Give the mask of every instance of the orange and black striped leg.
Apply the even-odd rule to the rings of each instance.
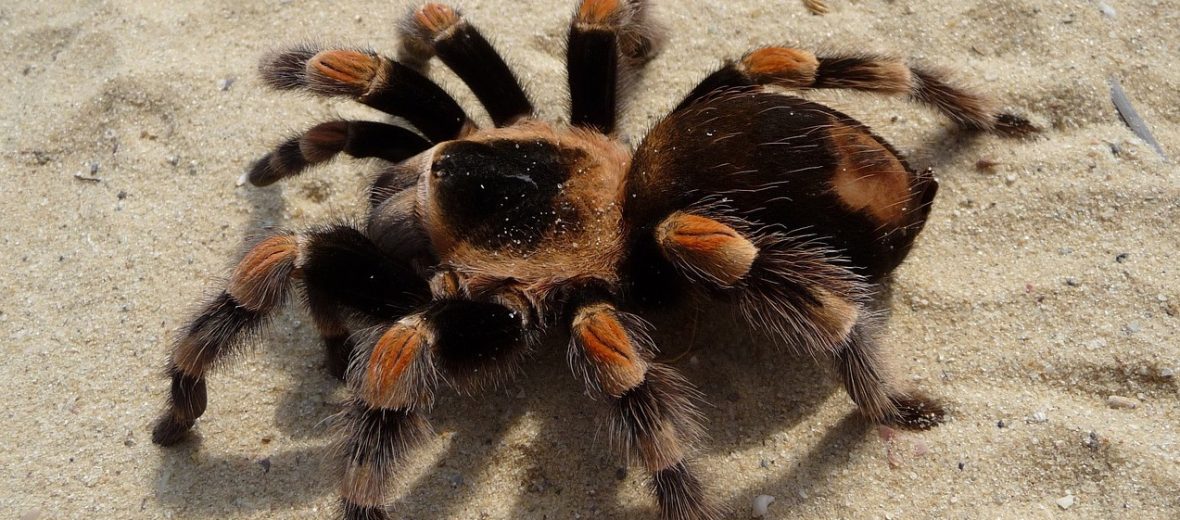
[[[429,142],[411,130],[384,123],[364,121],[329,121],[317,125],[302,134],[289,139],[255,162],[245,177],[254,186],[266,186],[286,177],[297,175],[307,168],[330,160],[341,153],[357,158],[378,158],[397,163],[424,151],[431,146]]]
[[[927,430],[942,423],[945,415],[943,408],[938,402],[920,393],[900,389],[897,381],[890,374],[879,345],[872,336],[870,319],[864,319],[854,327],[848,339],[834,355],[834,365],[846,390],[864,416],[875,423],[913,430]]]
[[[639,0],[582,0],[569,29],[567,48],[567,74],[571,100],[571,123],[576,126],[592,128],[604,133],[611,133],[615,128],[621,93],[631,82],[635,71],[657,54],[660,41],[658,33],[646,20],[646,2]]]
[[[650,484],[660,507],[663,518],[670,520],[712,520],[720,517],[720,511],[707,496],[699,481],[686,462],[687,455],[700,433],[699,416],[694,403],[700,395],[674,368],[651,361],[654,350],[644,324],[638,317],[619,311],[608,302],[591,298],[583,302],[573,312],[571,324],[571,357],[575,367],[584,372],[589,386],[609,398],[614,428],[612,438],[621,441],[623,449],[642,463],[652,478]]]
[[[442,375],[453,381],[482,376],[481,372],[492,371],[510,358],[523,337],[520,316],[498,304],[461,300],[433,302],[427,310],[400,319],[368,346],[356,353],[349,368],[348,381],[354,395],[349,408],[339,416],[339,425],[344,431],[340,452],[344,457],[340,491],[346,520],[387,518],[384,507],[387,502],[385,490],[407,452],[427,438],[431,429],[421,413],[432,405],[434,389]]]
[[[751,234],[748,223],[740,219],[678,211],[668,216],[656,227],[655,238],[663,257],[688,279],[722,296],[735,300],[754,329],[770,332],[795,348],[813,354],[833,353],[846,341],[854,325],[862,316],[866,289],[862,281],[847,269],[832,262],[829,254],[823,247],[805,240],[777,233]]]
[[[406,119],[433,143],[460,138],[475,129],[475,125],[452,97],[436,84],[412,68],[369,51],[343,49],[325,50],[304,46],[277,53],[265,58],[260,66],[261,75],[268,85],[279,90],[302,90],[326,96],[345,96],[386,113]]]
[[[182,332],[174,346],[168,371],[171,381],[168,409],[155,424],[152,438],[154,443],[167,446],[180,442],[206,409],[207,398],[205,376],[214,365],[236,350],[255,332],[273,310],[281,304],[288,290],[291,274],[295,271],[299,247],[296,237],[289,234],[280,234],[265,239],[251,249],[236,268],[225,291],[209,302]]]
[[[338,450],[342,458],[339,478],[343,518],[350,520],[386,519],[386,488],[408,452],[429,438],[432,429],[421,411],[431,406],[438,376],[431,347],[435,332],[420,314],[414,314],[403,318],[387,329],[373,343],[357,350],[352,359],[347,378],[353,397],[346,409],[334,418],[341,433]]]
[[[441,4],[429,3],[412,12],[403,25],[401,33],[403,44],[400,56],[408,62],[425,64],[435,54],[467,84],[486,109],[497,127],[508,125],[533,113],[533,107],[512,71],[493,47],[474,26],[467,22],[456,9]]]
[[[926,429],[940,423],[943,413],[937,403],[919,394],[901,391],[887,372],[880,349],[871,334],[871,325],[877,319],[867,306],[867,287],[845,269],[832,264],[822,249],[804,241],[773,233],[747,238],[746,224],[737,219],[714,218],[676,211],[657,226],[656,237],[665,258],[688,278],[721,294],[735,296],[744,313],[755,329],[769,331],[807,353],[832,357],[845,388],[865,416],[875,422],[915,429]]]
[[[680,109],[719,89],[763,85],[773,85],[789,89],[852,89],[891,95],[904,95],[935,108],[966,129],[990,131],[1012,135],[1034,133],[1036,129],[1026,118],[999,110],[989,98],[951,84],[944,75],[933,70],[912,66],[900,59],[865,54],[818,56],[810,51],[784,47],[765,47],[748,53],[739,60],[728,63],[705,79],[681,104]]]
[[[168,371],[173,383],[167,410],[156,424],[152,440],[158,444],[170,445],[180,441],[206,408],[205,378],[209,370],[240,346],[284,300],[293,279],[303,278],[313,316],[329,350],[329,368],[340,372],[331,362],[338,362],[338,352],[349,347],[342,312],[349,310],[369,320],[388,320],[403,315],[416,304],[430,297],[427,285],[406,262],[393,261],[357,230],[342,225],[302,234],[280,233],[263,240],[249,250],[231,275],[226,290],[205,306],[201,313],[183,330],[174,348]]]

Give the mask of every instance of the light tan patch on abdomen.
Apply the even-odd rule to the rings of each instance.
[[[836,158],[836,168],[831,180],[832,188],[844,205],[850,209],[867,213],[880,223],[902,225],[905,215],[911,211],[914,203],[910,188],[910,173],[897,157],[863,129],[840,122],[835,122],[828,132],[833,147],[831,151]]]

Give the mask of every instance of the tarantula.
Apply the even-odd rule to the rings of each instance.
[[[658,361],[647,323],[631,311],[670,304],[693,292],[732,302],[753,328],[798,351],[830,359],[860,413],[875,423],[925,430],[943,420],[943,409],[883,369],[881,348],[874,339],[886,277],[906,257],[930,210],[938,185],[929,171],[913,171],[896,150],[861,123],[833,109],[785,93],[790,90],[841,88],[905,96],[934,107],[966,129],[1021,134],[1034,130],[1026,119],[996,110],[989,100],[948,83],[941,75],[897,59],[868,55],[822,55],[786,47],[763,47],[725,64],[704,80],[632,150],[613,138],[623,88],[657,52],[662,41],[643,0],[582,0],[569,27],[567,55],[570,119],[568,126],[534,120],[533,106],[508,66],[475,28],[450,7],[432,3],[413,11],[402,28],[397,61],[369,51],[299,47],[266,57],[259,69],[269,87],[354,99],[406,122],[332,121],[318,124],[259,159],[245,177],[254,185],[266,185],[342,154],[388,160],[369,190],[370,209],[365,223],[270,233],[247,250],[220,293],[179,333],[171,357],[169,407],[154,426],[153,442],[167,446],[181,441],[206,409],[206,373],[261,327],[297,283],[326,347],[328,369],[346,382],[351,398],[339,415],[342,515],[347,519],[387,518],[385,488],[406,452],[428,437],[433,390],[441,384],[476,385],[503,380],[544,332],[557,328],[569,332],[569,360],[592,392],[609,402],[617,441],[646,469],[663,518],[714,519],[721,515],[686,461],[698,433],[697,392],[673,367]],[[495,128],[480,128],[449,95],[421,72],[436,56],[466,83],[487,110]]]

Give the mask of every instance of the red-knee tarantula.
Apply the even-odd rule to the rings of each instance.
[[[545,330],[568,329],[570,359],[591,390],[609,401],[620,446],[643,464],[665,519],[713,519],[721,516],[686,461],[698,432],[695,389],[671,366],[657,362],[647,324],[630,310],[667,304],[694,290],[734,303],[752,327],[801,352],[830,358],[852,399],[869,421],[923,430],[941,422],[943,410],[884,370],[873,330],[879,291],[891,271],[906,257],[930,210],[937,184],[929,172],[912,171],[897,151],[859,122],[833,109],[789,95],[784,90],[841,88],[907,96],[944,112],[963,128],[1019,134],[1034,130],[1024,118],[998,111],[984,98],[947,83],[940,75],[896,59],[867,55],[818,55],[799,49],[766,46],[725,64],[704,80],[632,150],[613,138],[622,84],[654,56],[661,41],[642,0],[582,0],[568,32],[569,126],[540,122],[513,73],[480,33],[451,8],[431,3],[413,12],[404,26],[398,61],[368,51],[297,48],[272,55],[260,67],[267,84],[278,89],[352,98],[413,125],[358,121],[326,121],[285,142],[255,163],[246,178],[255,185],[267,185],[338,155],[381,158],[389,162],[372,183],[368,220],[359,229],[345,225],[271,234],[246,252],[221,293],[180,333],[171,357],[169,407],[154,427],[153,442],[169,446],[182,440],[206,407],[206,373],[270,317],[297,279],[327,349],[329,370],[346,381],[352,397],[340,416],[342,514],[347,519],[387,518],[385,488],[406,452],[427,438],[433,391],[441,382],[498,381]],[[456,73],[482,102],[496,127],[480,129],[445,91],[422,75],[421,68],[435,55]]]

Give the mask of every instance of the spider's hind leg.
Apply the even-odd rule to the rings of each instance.
[[[662,43],[662,32],[648,19],[647,2],[640,0],[582,0],[569,28],[567,51],[567,73],[571,99],[571,123],[576,126],[593,128],[604,133],[614,132],[621,94],[625,94],[638,70],[657,54]]]
[[[833,357],[833,364],[847,392],[864,416],[875,423],[889,425],[912,430],[926,430],[943,422],[945,412],[939,402],[919,392],[902,389],[895,377],[891,375],[882,351],[874,335],[876,327],[872,316],[861,319],[853,328],[848,338],[839,348]]]
[[[183,329],[174,346],[168,369],[171,385],[167,411],[155,423],[152,441],[163,446],[180,442],[207,408],[206,380],[207,373],[242,347],[284,301],[294,279],[303,278],[308,290],[308,303],[328,351],[329,368],[338,374],[342,373],[340,359],[350,347],[339,306],[344,305],[362,312],[368,311],[384,317],[405,310],[409,294],[427,292],[425,282],[408,266],[390,261],[358,231],[344,225],[306,233],[277,233],[261,241],[247,252],[230,277],[226,289],[205,305],[197,316]]]
[[[887,369],[881,351],[872,334],[877,318],[871,293],[874,288],[846,268],[834,262],[826,248],[805,240],[774,232],[754,233],[739,219],[703,215],[680,211],[666,217],[656,229],[655,238],[665,258],[684,276],[722,297],[734,300],[753,329],[764,331],[803,352],[832,359],[846,389],[863,414],[871,421],[914,429],[926,429],[941,422],[943,411],[937,403],[916,393],[905,391]]]
[[[909,65],[904,60],[868,54],[842,55],[818,55],[806,50],[783,47],[765,47],[747,53],[739,60],[729,62],[702,81],[678,107],[683,108],[719,89],[760,85],[772,85],[789,89],[853,89],[889,95],[904,95],[915,101],[930,105],[966,129],[990,131],[1010,135],[1021,135],[1037,132],[1036,127],[1023,117],[999,109],[991,99],[956,85],[946,79],[945,74],[926,68]]]

